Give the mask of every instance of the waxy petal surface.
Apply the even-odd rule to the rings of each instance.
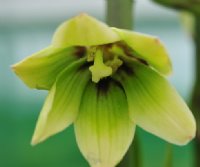
[[[114,82],[109,82],[107,84],[105,80],[97,84],[92,83],[88,85],[84,94],[80,108],[80,112],[78,117],[75,123],[75,131],[78,144],[81,151],[84,156],[88,161],[92,167],[113,167],[117,165],[125,154],[133,138],[135,128],[135,124],[131,122],[128,113],[128,108],[127,104],[126,97],[122,89],[119,85]]]
[[[167,52],[164,46],[157,37],[152,36],[148,35],[121,29],[113,28],[113,30],[119,34],[121,38],[129,47],[133,49],[133,50],[136,54],[134,56],[138,57],[144,60],[161,73],[165,75],[167,75],[171,73],[172,71],[172,66]]]
[[[88,15],[83,13],[65,22],[59,27],[58,28],[54,35],[52,43],[55,47],[77,46],[90,46],[106,44],[115,42],[121,40],[116,32],[112,31],[112,29],[105,24]]]
[[[88,68],[82,65],[85,63],[86,59],[81,59],[65,69],[59,76],[51,89],[40,114],[34,134],[32,141],[33,145],[38,143],[59,132],[63,130],[67,127],[72,123],[73,123],[77,116],[79,110],[79,106],[81,101],[82,95],[86,85],[90,78],[90,74]]]
[[[121,69],[117,75],[114,77],[122,84],[127,96],[128,103],[130,115],[131,119],[136,122],[136,124],[144,129],[149,132],[171,143],[179,145],[183,145],[189,142],[195,135],[196,130],[196,126],[194,118],[190,110],[182,99],[175,90],[166,79],[153,70],[146,66],[140,63],[136,62],[128,65],[125,70]]]
[[[76,60],[78,59],[75,55],[77,49],[73,47],[62,49],[55,48],[51,46],[49,47],[44,49],[26,58],[20,62],[12,66],[12,68],[14,71],[27,86],[31,88],[41,89],[45,89],[49,90],[52,86],[55,81],[58,74],[71,63]]]

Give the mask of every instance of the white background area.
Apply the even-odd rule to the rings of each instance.
[[[35,20],[35,21],[48,20],[50,21],[56,19],[64,19],[68,16],[72,16],[82,12],[86,12],[90,14],[97,15],[100,17],[104,18],[105,12],[106,0],[0,0],[0,23],[15,22],[27,22]],[[135,0],[135,7],[136,11],[134,11],[135,15],[141,19],[144,18],[160,18],[164,16],[167,18],[172,18],[177,16],[174,11],[165,8],[158,5],[154,3],[149,0]]]

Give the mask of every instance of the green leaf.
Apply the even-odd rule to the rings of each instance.
[[[26,58],[20,62],[12,66],[12,68],[14,71],[21,79],[25,84],[31,88],[41,89],[45,89],[49,90],[52,86],[55,81],[58,74],[71,63],[77,59],[76,55],[77,49],[73,47],[61,49],[58,49],[51,46],[48,47]]]
[[[200,2],[197,0],[198,1],[186,0],[152,0],[155,2],[167,7],[173,8],[178,10],[182,10],[191,12],[191,13],[199,15],[200,13]]]
[[[65,22],[59,27],[55,33],[53,38],[53,42],[52,42],[55,47],[78,46],[89,46],[106,44],[115,42],[120,40],[119,36],[110,28],[105,24],[88,15],[84,13],[81,14]]]
[[[135,127],[135,123],[131,122],[128,113],[128,108],[127,104],[126,97],[121,87],[116,83],[108,79],[109,80],[103,80],[96,84],[92,83],[88,85],[86,89],[81,103],[79,116],[75,122],[75,131],[78,144],[81,151],[84,156],[88,161],[92,167],[113,167],[117,165],[123,157],[128,149],[130,145],[133,138]]]
[[[68,127],[72,123],[73,123],[76,118],[78,113],[83,91],[84,91],[86,85],[90,78],[90,74],[88,68],[82,65],[86,62],[86,58],[80,60],[75,62],[64,70],[59,76],[50,91],[39,117],[35,131],[33,136],[32,143],[34,145],[61,131]]]
[[[167,52],[164,46],[159,40],[157,37],[152,36],[139,33],[121,29],[113,28],[113,30],[117,32],[120,36],[127,44],[132,50],[137,53],[133,55],[146,61],[153,67],[161,73],[165,75],[167,75],[171,73],[172,71],[172,66]]]
[[[179,145],[183,145],[189,142],[195,135],[196,130],[196,126],[194,118],[190,110],[182,99],[175,90],[166,79],[150,68],[138,62],[134,62],[127,65],[129,67],[125,67],[118,71],[118,75],[115,75],[115,78],[122,84],[127,96],[128,103],[130,115],[131,119],[136,122],[136,124],[144,129],[149,132],[154,134],[167,141]]]

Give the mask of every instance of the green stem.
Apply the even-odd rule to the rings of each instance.
[[[196,147],[195,145],[196,153],[196,167],[199,167],[200,165],[200,158],[199,160],[200,154],[200,15],[196,15],[195,18],[195,30],[194,39],[196,51],[196,55],[195,59],[196,65],[196,78],[193,92],[192,101],[192,108],[194,115],[196,119],[197,125],[197,135],[195,141]]]
[[[173,167],[173,148],[171,144],[167,144],[166,154],[164,167]]]
[[[128,29],[132,29],[133,25],[133,0],[107,0],[107,11],[106,20],[108,24],[108,25],[120,28]]]
[[[140,156],[140,151],[138,139],[137,135],[136,135],[133,142],[128,151],[123,159],[118,165],[117,167],[140,167],[142,162],[141,163]]]
[[[133,14],[134,0],[107,0],[107,7],[106,20],[109,26],[126,29],[132,29],[133,27]],[[141,166],[141,162],[139,158],[140,157],[139,146],[137,136],[135,136],[135,138],[133,142],[128,151],[123,159],[117,167],[139,167]]]

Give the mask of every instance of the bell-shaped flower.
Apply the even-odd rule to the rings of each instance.
[[[82,14],[63,23],[56,31],[51,45],[45,49],[34,54],[13,66],[14,72],[23,80],[25,84],[31,88],[42,89],[48,90],[49,92],[39,117],[33,137],[32,144],[34,145],[63,130],[73,123],[74,125],[77,142],[82,153],[92,167],[113,167],[117,165],[123,157],[128,149],[133,139],[136,125],[153,134],[171,143],[179,145],[183,145],[187,143],[195,136],[196,126],[194,118],[190,110],[176,91],[165,78],[165,75],[170,74],[172,69],[169,57],[162,43],[155,37],[135,32],[109,27],[103,23],[86,14]]]

